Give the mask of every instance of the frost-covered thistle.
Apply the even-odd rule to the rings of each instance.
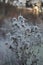
[[[15,17],[14,18],[13,17],[10,23],[11,24],[11,29],[6,34],[7,39],[5,40],[5,42],[2,42],[5,43],[5,49],[7,49],[5,53],[7,57],[7,59],[5,57],[6,61],[5,61],[5,64],[7,60],[9,60],[9,62],[8,61],[6,65],[35,65],[36,64],[37,65],[39,63],[40,60],[39,60],[40,59],[40,53],[42,52],[40,51],[40,47],[41,49],[43,48],[41,47],[41,42],[43,41],[41,40],[42,39],[42,36],[41,34],[38,26],[35,26],[28,23],[28,22],[24,21],[24,17],[20,15],[20,16],[19,15],[17,20]],[[11,63],[9,64],[9,63]],[[3,46],[2,47],[3,47]]]

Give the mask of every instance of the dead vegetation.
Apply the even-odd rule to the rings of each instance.
[[[11,17],[12,18],[12,17],[16,17],[17,19],[18,15],[20,15],[20,14],[23,15],[26,19],[28,19],[28,21],[30,21],[30,22],[37,22],[40,23],[40,22],[43,22],[43,13],[41,13],[39,14],[39,10],[34,8],[32,9],[32,8],[25,8],[25,7],[20,9],[18,7],[14,7],[15,6],[9,5],[9,4],[5,4],[5,14],[4,15],[2,10],[3,10],[3,5],[2,4],[0,4],[0,13],[1,13],[1,11],[2,11],[2,14],[0,15],[0,20],[6,19],[5,18],[8,18]],[[39,15],[38,14],[39,14]],[[38,16],[37,16],[38,15]],[[1,22],[1,21],[0,21]]]

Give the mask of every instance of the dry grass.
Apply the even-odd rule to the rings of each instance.
[[[20,9],[11,5],[6,4],[5,9],[7,9],[7,14],[5,15],[0,15],[0,19],[2,19],[10,17],[16,17],[17,19],[18,15],[20,15],[21,12],[21,16],[22,15],[31,22],[35,22],[33,21],[38,22],[39,22],[43,21],[42,18],[43,20],[43,14],[37,15],[39,16],[33,15],[33,11],[32,8],[26,8],[28,9],[24,8]]]

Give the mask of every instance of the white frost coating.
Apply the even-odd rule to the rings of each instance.
[[[13,19],[12,17],[12,20],[13,22],[18,20],[14,17]]]
[[[18,16],[18,21],[23,21],[24,20],[23,16],[19,15],[21,16]]]
[[[34,49],[34,46],[35,46],[35,48],[36,48],[37,45],[40,45],[41,43],[43,43],[43,36],[41,34],[38,26],[34,26],[34,25],[29,24],[29,22],[27,22],[24,20],[24,17],[20,15],[20,16],[18,16],[18,19],[15,18],[12,18],[12,20],[10,20],[10,23],[9,20],[8,20],[8,22],[5,22],[5,24],[3,24],[3,26],[6,24],[7,26],[4,27],[4,28],[3,27],[1,29],[2,29],[2,32],[4,30],[5,33],[5,37],[3,36],[1,37],[1,39],[0,39],[0,53],[4,53],[5,56],[7,54],[7,56],[9,56],[10,59],[12,58],[10,57],[12,55],[12,56],[15,56],[13,58],[15,58],[15,60],[17,60],[16,56],[17,57],[16,55],[18,51],[18,55],[19,55],[19,62],[21,60],[21,57],[22,57],[22,52],[24,55],[22,60],[25,58],[25,59],[28,58],[27,60],[28,60],[27,63],[29,62],[30,65],[31,65],[32,59],[34,57],[32,56],[33,54],[31,55],[31,53],[30,52],[32,52],[32,53],[36,51],[36,49]],[[30,59],[28,57],[29,56],[29,53],[31,55],[30,57]],[[14,62],[19,63],[17,61]],[[12,24],[9,26],[9,24]],[[8,28],[11,30],[8,30]],[[8,25],[9,27],[7,28]],[[4,28],[6,28],[5,30]],[[33,44],[34,46],[32,46]],[[8,24],[9,21],[9,24]],[[29,65],[27,64],[27,65]],[[39,48],[39,47],[38,47]],[[0,58],[1,59],[1,58]],[[29,60],[28,59],[29,59]],[[17,64],[18,65],[18,64]]]

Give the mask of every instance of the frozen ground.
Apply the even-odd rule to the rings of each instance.
[[[43,24],[36,25],[38,24],[34,25],[32,23],[26,22],[26,19],[22,17],[24,16],[18,16],[18,19],[15,18],[15,17],[11,19],[6,19],[5,18],[4,23],[0,29],[0,65],[16,65],[14,64],[19,65],[21,64],[22,65],[43,65]],[[37,58],[38,60],[39,61],[36,60]]]

